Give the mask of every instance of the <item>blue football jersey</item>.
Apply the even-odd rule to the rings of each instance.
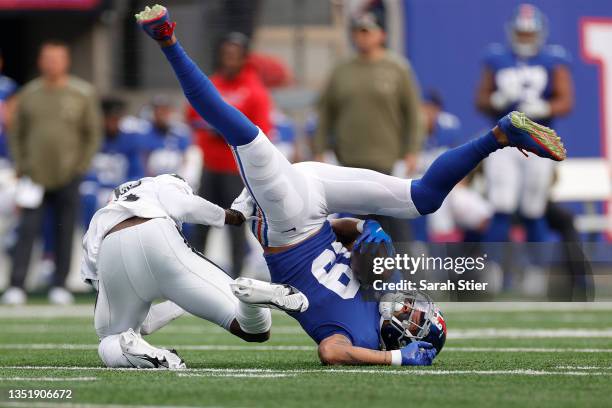
[[[188,127],[180,123],[173,123],[168,129],[164,131],[157,128],[150,124],[144,129],[142,139],[141,148],[145,153],[145,170],[147,176],[156,176],[162,174],[170,174],[179,173],[184,160],[184,155],[187,149],[191,144],[191,135]]]
[[[7,100],[17,92],[17,85],[15,81],[8,77],[0,74],[0,158],[8,158],[9,154],[7,142],[5,111],[5,105]]]
[[[310,337],[318,343],[334,334],[342,334],[348,337],[354,345],[371,349],[379,349],[379,321],[378,302],[366,300],[350,267],[350,252],[338,242],[329,222],[326,222],[318,233],[285,252],[264,256],[270,271],[272,282],[292,285],[306,295],[309,301],[309,307],[304,313],[291,313]]]
[[[515,110],[520,103],[532,99],[538,99],[549,100],[552,96],[552,73],[554,68],[561,65],[569,66],[571,57],[563,47],[556,45],[550,45],[543,47],[539,53],[532,57],[524,59],[517,56],[508,48],[499,44],[494,44],[488,48],[484,61],[484,65],[493,71],[496,88],[504,93],[504,89],[510,89],[508,93],[513,94],[512,89],[521,89],[519,99],[505,113]],[[544,125],[549,125],[549,122],[544,121]]]

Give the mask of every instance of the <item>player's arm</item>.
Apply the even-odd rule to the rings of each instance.
[[[550,104],[550,116],[563,116],[568,114],[572,110],[574,102],[574,91],[572,77],[570,71],[566,65],[559,65],[554,68],[552,78],[552,97],[549,102]]]
[[[158,191],[158,198],[160,202],[169,215],[175,219],[185,223],[191,223],[221,227],[225,226],[226,214],[224,209],[200,197],[193,194],[188,194],[183,190],[174,184],[163,184]]]
[[[489,67],[485,67],[482,72],[479,84],[477,89],[476,104],[477,109],[483,113],[488,115],[497,116],[499,112],[493,106],[491,97],[495,90],[495,81],[493,71]]]
[[[390,351],[373,350],[354,346],[346,336],[339,334],[334,334],[321,341],[318,348],[319,357],[322,363],[329,365],[405,365],[420,366],[431,365],[436,354],[435,350],[431,344],[426,342],[418,342],[412,343],[402,349]]]
[[[356,240],[363,230],[363,225],[364,221],[362,220],[346,217],[348,218],[343,218],[333,219],[329,221],[333,230],[337,237],[339,242],[346,246],[352,245],[355,240]],[[362,224],[360,229],[360,223]]]

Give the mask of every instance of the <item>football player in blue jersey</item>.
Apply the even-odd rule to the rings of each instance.
[[[80,186],[81,200],[83,212],[84,226],[88,226],[95,212],[106,204],[114,188],[130,180],[136,180],[144,177],[144,171],[143,162],[140,151],[140,134],[129,126],[130,119],[125,120],[125,102],[118,98],[105,98],[102,102],[102,109],[104,116],[104,138],[101,148],[93,157],[91,167]]]
[[[547,45],[548,24],[545,15],[532,4],[521,4],[507,26],[509,45],[493,44],[488,48],[484,61],[484,67],[477,95],[477,108],[493,120],[513,110],[524,112],[526,116],[550,127],[554,119],[567,114],[572,110],[574,100],[569,55],[560,45]],[[507,242],[512,215],[518,211],[526,228],[528,241],[535,242],[545,241],[547,228],[543,215],[545,211],[553,176],[554,167],[552,162],[535,157],[526,160],[517,150],[506,150],[495,152],[484,164],[489,189],[488,196],[496,212],[483,240],[491,242]]]
[[[9,167],[9,160],[10,162],[6,130],[9,111],[10,101],[17,91],[17,83],[7,76],[0,74],[0,168],[5,168]],[[0,72],[2,71],[3,65],[3,57],[0,52]]]
[[[191,136],[189,128],[182,123],[172,120],[172,116],[174,109],[169,98],[164,95],[160,94],[152,98],[150,105],[151,111],[151,119],[143,128],[143,135],[141,148],[145,154],[145,170],[147,176],[153,176],[176,173],[184,177],[183,167],[186,161],[186,153],[191,144]]]
[[[327,217],[334,213],[377,214],[401,218],[412,218],[436,211],[455,184],[491,153],[508,146],[516,147],[553,160],[563,160],[566,155],[563,145],[554,131],[530,121],[523,113],[513,112],[502,118],[492,130],[466,144],[449,150],[436,159],[420,180],[405,180],[368,170],[308,162],[292,164],[276,149],[265,135],[242,114],[224,101],[209,80],[188,56],[174,36],[175,24],[164,7],[157,5],[136,15],[137,21],[148,35],[157,41],[174,71],[187,98],[196,111],[223,136],[232,149],[246,188],[233,207],[243,209],[239,218],[252,217],[252,229],[262,246],[274,285],[248,280],[236,280],[232,289],[242,300],[265,304],[274,299],[276,291],[290,285],[305,295],[309,305],[290,313],[318,344],[320,360],[329,364],[366,364],[429,365],[443,346],[446,334],[445,321],[436,306],[423,294],[386,293],[379,302],[369,301],[361,290],[351,266],[351,256],[362,255],[361,249],[372,243],[390,254],[390,239],[375,221],[342,220],[333,230]]]

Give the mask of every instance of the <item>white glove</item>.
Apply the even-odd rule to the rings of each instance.
[[[505,93],[498,90],[492,93],[490,97],[490,104],[495,110],[500,112],[505,111],[508,106],[515,102],[510,96]]]
[[[524,113],[529,118],[533,120],[537,120],[545,118],[549,118],[551,115],[551,108],[550,103],[542,99],[534,99],[523,102],[518,106],[518,110]]]
[[[246,221],[259,218],[255,215],[251,215],[253,212],[254,202],[250,194],[246,188],[245,188],[237,198],[235,199],[230,208],[241,213],[244,217]]]

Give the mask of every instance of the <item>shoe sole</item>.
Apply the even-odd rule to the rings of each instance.
[[[566,151],[560,137],[557,134],[554,130],[545,126],[539,124],[531,120],[522,112],[512,112],[510,117],[512,125],[517,128],[527,132],[534,141],[550,155],[553,160],[558,161],[563,161],[566,157]]]

